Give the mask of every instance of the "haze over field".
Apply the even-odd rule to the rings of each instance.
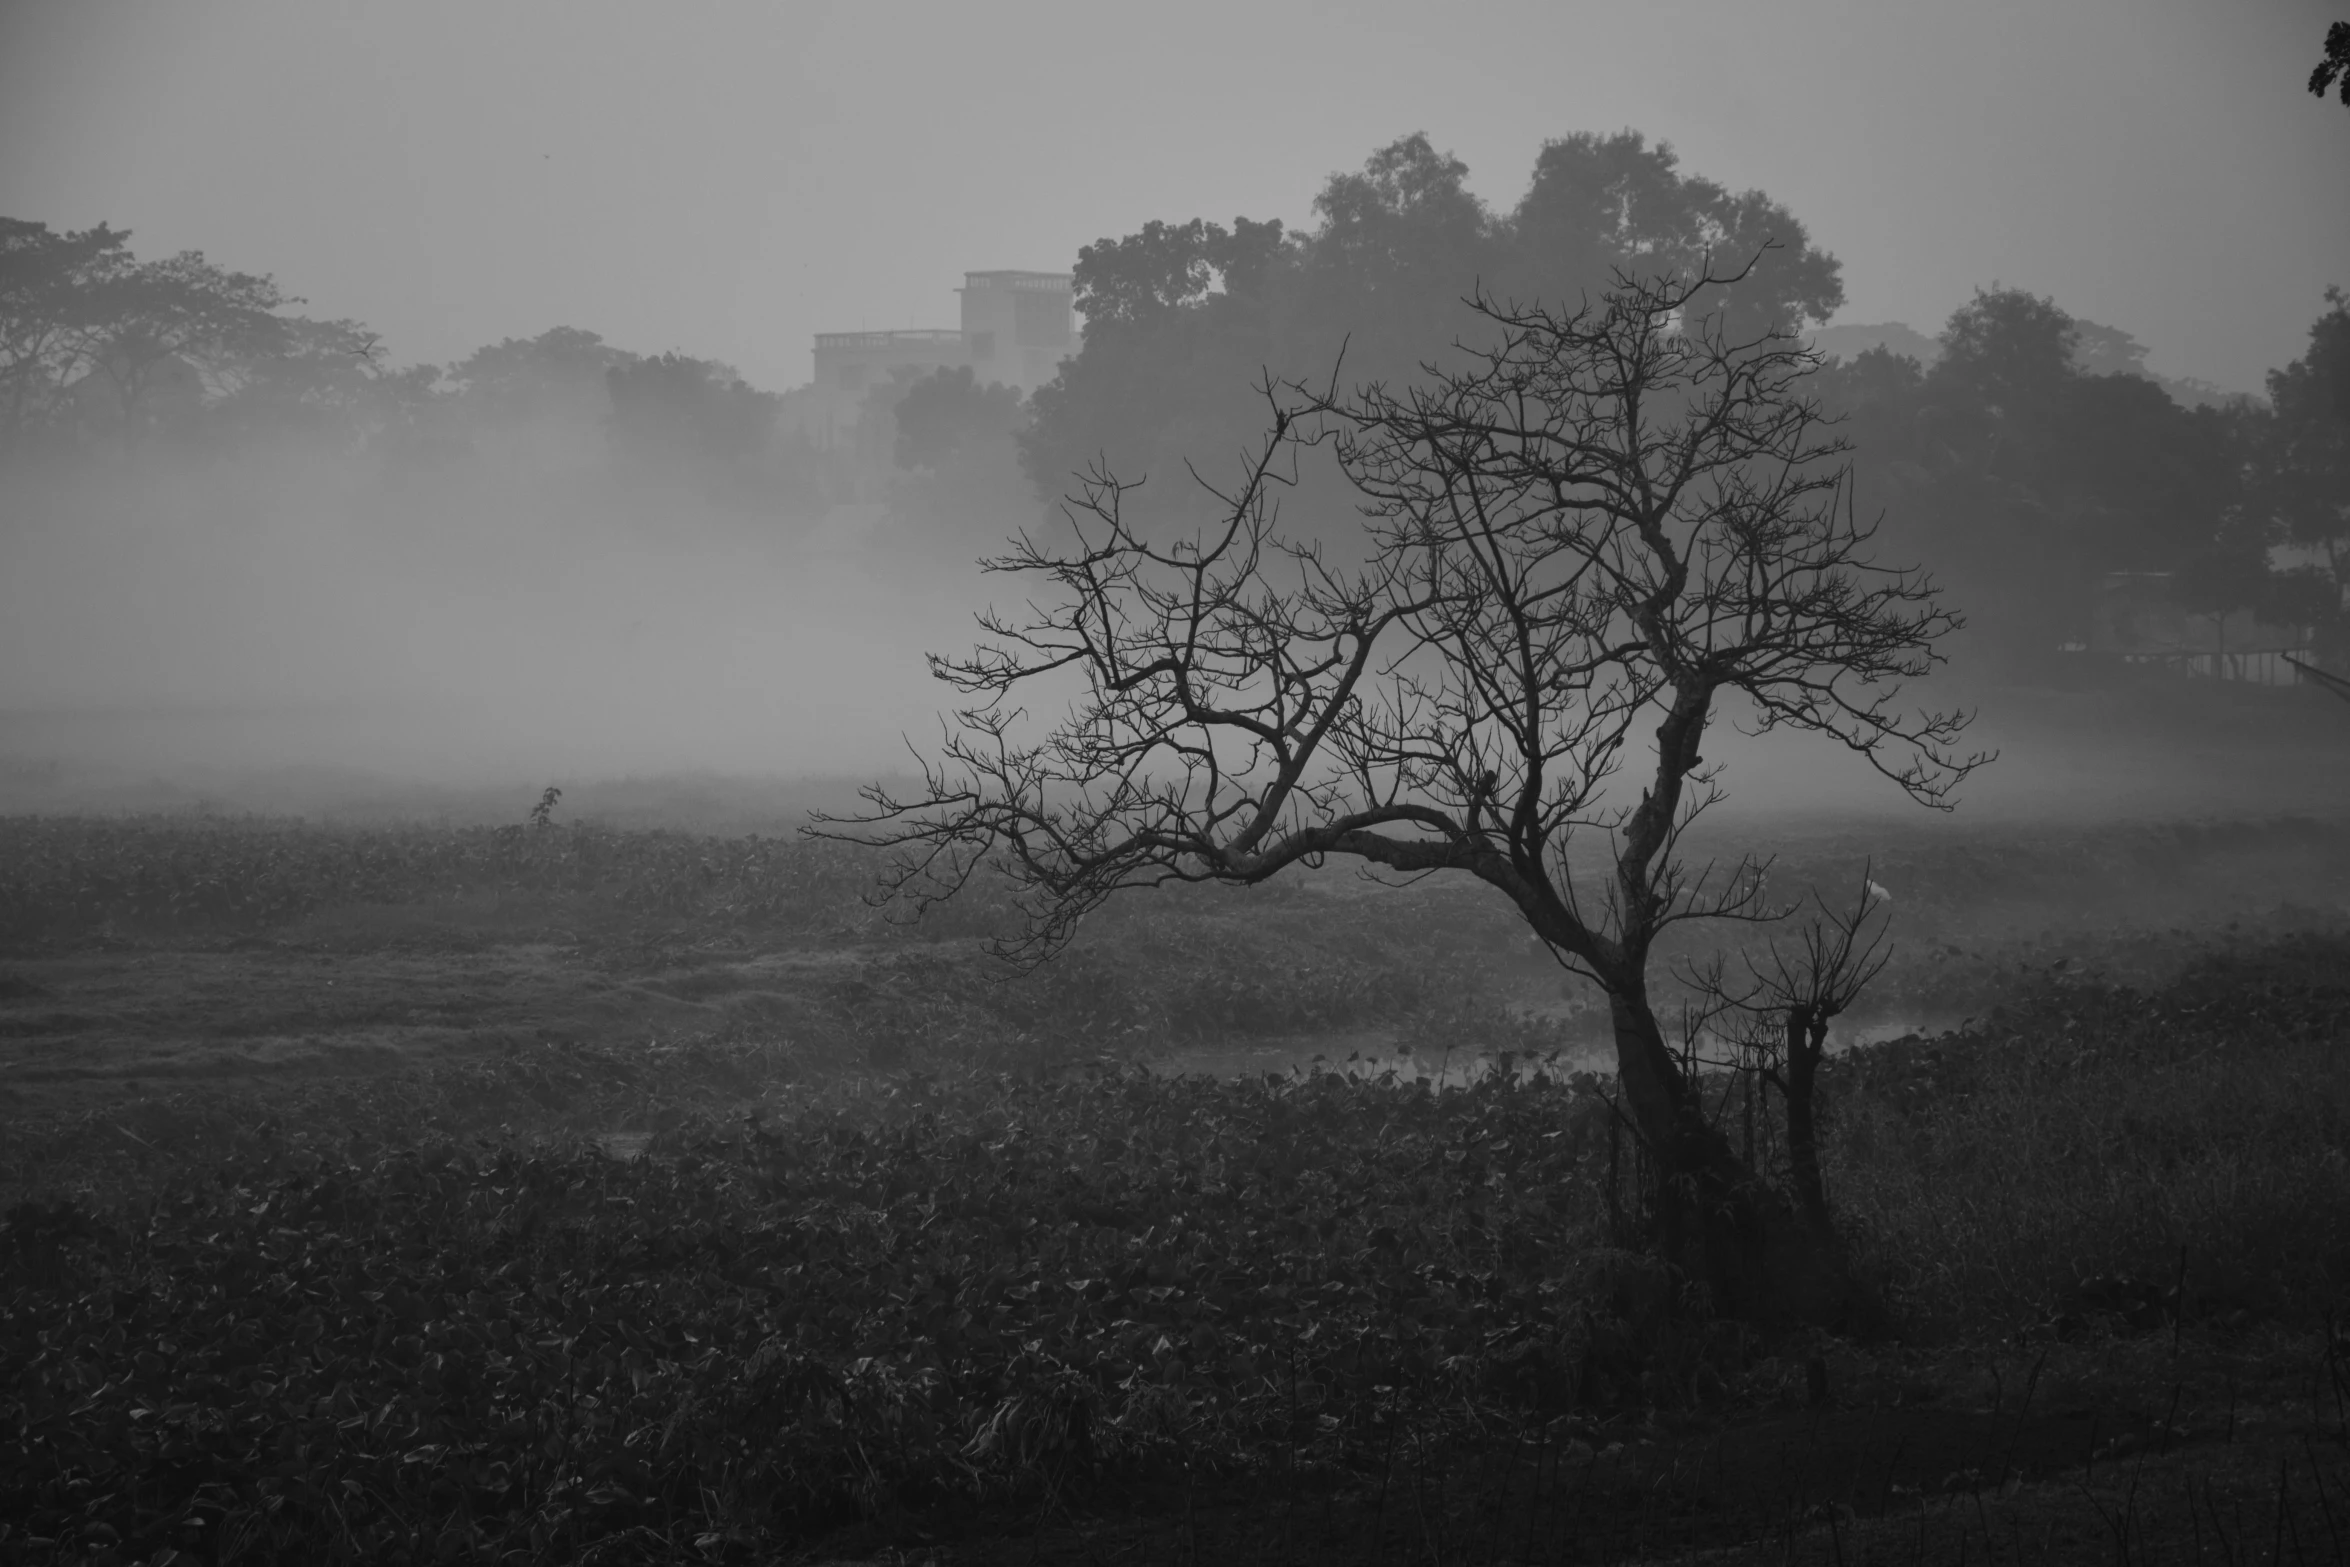
[[[0,213],[65,234],[113,224],[144,263],[194,249],[227,274],[267,274],[302,333],[200,345],[202,388],[110,415],[85,385],[12,430],[0,485],[0,749],[11,799],[286,799],[258,779],[291,768],[459,788],[696,770],[809,778],[899,770],[947,701],[920,658],[967,644],[973,610],[1028,590],[968,567],[1015,529],[1046,524],[1047,479],[1105,451],[1169,494],[1184,458],[1227,467],[1248,425],[1245,379],[1257,366],[1408,365],[1458,324],[1437,311],[1419,336],[1346,316],[1367,294],[1281,295],[1285,324],[1212,362],[1219,380],[1119,424],[1115,364],[1028,402],[1010,423],[895,461],[881,406],[852,450],[810,436],[805,392],[815,332],[947,325],[969,268],[1071,269],[1084,247],[1165,221],[1280,220],[1303,279],[1346,249],[1349,179],[1393,217],[1440,186],[1469,203],[1483,236],[1413,286],[1442,302],[1486,279],[1567,290],[1536,214],[1549,142],[1581,134],[1608,176],[1761,203],[1734,240],[1772,234],[1829,270],[1787,292],[1788,311],[1848,365],[1871,344],[1932,364],[1947,322],[1983,289],[2046,298],[2080,324],[2079,367],[2156,378],[2180,411],[2221,408],[2307,356],[2327,285],[2350,279],[2350,116],[2300,90],[2327,17],[2322,4],[1846,5],[1353,7],[1341,27],[1305,7],[1193,10],[1180,29],[1063,6],[625,10],[244,4],[15,6],[0,14]],[[1977,629],[1945,696],[1985,706],[1981,735],[2007,753],[1966,795],[1988,813],[2324,806],[2346,776],[2333,712],[2272,693],[2183,709],[2083,696],[1992,651],[2073,638],[2046,604],[2007,603],[2017,555],[1970,523],[1982,496],[1899,442],[1927,424],[1865,377],[1833,384],[1859,435],[1862,497],[1888,511],[1887,548],[1940,570]],[[2199,571],[2303,536],[2252,538],[2216,491],[2151,545],[2096,543],[2023,575]],[[1884,805],[1850,759],[1724,737],[1711,749],[1748,805]],[[2092,413],[2120,435],[2106,470],[2049,481],[2050,505],[2142,520],[2156,504],[2111,478],[2190,440],[2168,413]],[[692,384],[676,430],[614,412],[607,376],[670,363]],[[1079,266],[1077,307],[1108,354],[1119,279]],[[2089,445],[2051,412],[2049,440]]]
[[[1590,0],[607,4],[605,0],[0,0],[0,1557],[8,1561],[1254,1563],[2070,1562],[2340,1551],[2350,1215],[2350,25],[2350,0]]]

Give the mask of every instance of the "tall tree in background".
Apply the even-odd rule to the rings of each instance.
[[[1246,391],[1276,356],[1277,282],[1295,263],[1296,240],[1278,223],[1240,219],[1229,229],[1197,219],[1179,225],[1152,221],[1136,234],[1083,247],[1074,270],[1075,305],[1085,322],[1084,347],[1031,399],[1032,419],[1020,438],[1021,465],[1040,496],[1049,501],[1066,491],[1074,474],[1101,459],[1128,473],[1159,472],[1194,456],[1206,459],[1243,448],[1254,434],[1258,410]]]
[[[980,385],[970,366],[943,368],[915,382],[891,409],[895,432],[893,456],[898,469],[937,469],[962,457],[975,456],[984,449],[1009,450],[1022,417],[1022,398],[1017,388],[1007,385]]]
[[[2337,21],[2330,25],[2324,39],[2320,63],[2314,68],[2308,82],[2308,91],[2322,99],[2338,80],[2340,102],[2350,107],[2350,22]]]
[[[413,433],[436,395],[440,371],[431,365],[395,368],[383,364],[377,337],[355,321],[285,317],[268,352],[232,363],[217,378],[219,396],[205,419],[209,430],[236,444],[287,440],[322,443],[352,451],[372,448]]]
[[[1842,300],[1836,260],[1813,248],[1796,219],[1759,192],[1738,193],[1682,172],[1671,149],[1631,134],[1578,136],[1545,145],[1526,195],[1510,213],[1495,214],[1468,189],[1468,167],[1415,133],[1374,152],[1359,171],[1333,174],[1314,201],[1315,228],[1298,234],[1275,222],[1159,223],[1081,250],[1076,272],[1077,307],[1087,323],[1083,350],[1034,398],[1035,418],[1022,443],[1024,467],[1048,500],[1098,458],[1125,475],[1175,474],[1186,460],[1215,465],[1247,449],[1258,415],[1253,389],[1263,373],[1289,378],[1324,372],[1342,354],[1347,377],[1400,387],[1421,379],[1424,367],[1458,368],[1492,325],[1467,303],[1481,287],[1495,298],[1573,302],[1607,291],[1616,273],[1688,280],[1705,275],[1708,256],[1761,255],[1733,284],[1718,274],[1689,304],[1734,336],[1826,317]],[[1136,524],[1189,498],[1163,485],[1129,498]],[[1317,512],[1312,483],[1292,499],[1308,525],[1352,522],[1343,504]]]
[[[611,369],[633,363],[639,356],[608,344],[594,331],[558,326],[530,339],[508,338],[482,348],[448,368],[449,381],[473,420],[485,425],[509,427],[548,422],[601,424],[611,407],[606,375]]]
[[[94,294],[99,282],[132,267],[127,232],[102,225],[78,232],[54,233],[47,224],[0,217],[0,415],[7,437],[20,438],[57,409],[59,392],[90,371],[91,355],[104,338]]]
[[[987,619],[993,641],[933,670],[973,701],[918,798],[868,791],[876,814],[839,830],[897,846],[901,889],[920,899],[952,895],[983,862],[1009,871],[1031,923],[1014,951],[1047,955],[1110,896],[1176,881],[1254,884],[1337,855],[1403,874],[1465,873],[1507,898],[1551,953],[1610,997],[1623,1099],[1663,1178],[1659,1243],[1731,1313],[1832,1319],[1853,1303],[1834,1238],[1753,1177],[1709,1120],[1656,1015],[1648,973],[1659,937],[1678,922],[1753,914],[1761,894],[1750,867],[1717,881],[1679,858],[1683,834],[1722,791],[1702,752],[1727,703],[1763,727],[1809,732],[1859,753],[1916,800],[1936,806],[1980,758],[1955,753],[1964,717],[1900,709],[1898,682],[1925,673],[1952,621],[1920,578],[1874,566],[1845,491],[1840,446],[1801,389],[1814,361],[1786,336],[1727,337],[1719,318],[1686,314],[1709,289],[1726,296],[1742,273],[1626,278],[1601,302],[1578,310],[1477,303],[1493,347],[1408,388],[1368,387],[1352,397],[1272,390],[1273,427],[1242,484],[1217,498],[1217,521],[1194,536],[1156,543],[1126,517],[1127,484],[1098,471],[1074,513],[1078,537],[1066,550],[1023,539],[994,567],[1048,584],[1025,617]],[[1367,558],[1339,566],[1277,527],[1273,500],[1303,449],[1326,443],[1369,520]],[[1059,710],[1071,683],[1080,690],[1049,732],[1028,734],[1022,707],[1044,696]],[[1605,846],[1608,873],[1587,877],[1569,856],[1590,838]]]
[[[671,464],[725,464],[763,452],[774,434],[780,397],[750,387],[731,367],[672,353],[610,365],[604,372],[616,447],[628,457]]]
[[[2311,619],[2319,629],[2321,650],[2337,662],[2350,655],[2350,636],[2345,635],[2343,606],[2350,593],[2350,296],[2337,286],[2324,294],[2330,308],[2311,325],[2306,353],[2266,378],[2271,410],[2258,451],[2254,483],[2259,502],[2283,542],[2320,552],[2325,562],[2322,584],[2301,584]]]
[[[1537,160],[1531,184],[1503,230],[1508,261],[1497,286],[1519,297],[1568,300],[1602,291],[1615,271],[1677,279],[1706,277],[1709,258],[1750,255],[1755,261],[1732,281],[1717,279],[1692,296],[1688,309],[1718,318],[1721,330],[1736,340],[1826,320],[1843,302],[1840,263],[1811,245],[1806,229],[1792,213],[1760,191],[1735,192],[1700,176],[1683,173],[1671,147],[1629,130],[1606,136],[1584,133],[1546,144]]]
[[[168,377],[192,367],[199,376],[224,378],[241,363],[278,351],[286,341],[288,327],[277,311],[300,300],[287,296],[269,276],[222,269],[194,250],[110,271],[88,290],[94,319],[91,364],[110,392],[109,410],[119,421],[124,445],[134,445],[153,421],[149,395]]]
[[[1330,363],[1344,348],[1347,374],[1364,382],[1399,385],[1416,378],[1423,363],[1459,364],[1454,340],[1483,326],[1468,297],[1503,267],[1506,230],[1467,187],[1468,165],[1437,150],[1424,134],[1410,135],[1372,154],[1360,172],[1333,174],[1312,204],[1319,225],[1296,250],[1276,318],[1278,351],[1285,363],[1298,367]]]
[[[1994,286],[1954,312],[1941,337],[1942,352],[1930,370],[1879,350],[1833,366],[1820,378],[1823,403],[1849,423],[1866,505],[1885,509],[1897,547],[1938,567],[1955,600],[1967,607],[1977,645],[2013,674],[2045,669],[2063,645],[2086,640],[2095,579],[2114,571],[2173,572],[2199,613],[2258,607],[2265,594],[2267,538],[2247,509],[2245,479],[2257,433],[2258,415],[2239,405],[2181,406],[2142,369],[2143,348],[2124,332],[2078,322],[2048,298]]]

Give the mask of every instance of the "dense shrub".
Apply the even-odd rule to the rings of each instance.
[[[2350,941],[2306,934],[2261,949],[2208,956],[2172,985],[2146,991],[2092,979],[2043,976],[1993,1015],[1955,1035],[1862,1048],[1833,1061],[1822,1090],[1832,1106],[1831,1181],[1843,1218],[1895,1278],[1913,1321],[1947,1327],[2061,1318],[2089,1279],[2134,1280],[2168,1294],[2183,1284],[2189,1314],[2269,1313],[2333,1299],[2350,1281]]]

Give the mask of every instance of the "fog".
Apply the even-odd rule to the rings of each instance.
[[[2299,91],[2333,8],[2318,0],[1988,0],[1982,4],[1697,0],[1666,6],[1493,0],[1457,7],[1200,4],[1180,23],[1047,0],[986,7],[785,5],[662,8],[230,0],[197,8],[131,0],[0,6],[0,211],[62,225],[127,224],[155,254],[189,248],[282,277],[319,314],[368,320],[403,361],[448,361],[483,342],[570,323],[638,349],[718,356],[775,389],[803,381],[812,332],[951,323],[956,272],[972,267],[1065,267],[1081,245],[1158,218],[1280,217],[1297,223],[1322,176],[1413,128],[1460,152],[1487,196],[1504,200],[1543,138],[1634,126],[1734,189],[1763,188],[1791,206],[1849,269],[1848,320],[1933,327],[1976,286],[2000,280],[2058,297],[2153,344],[2155,369],[2247,390],[2286,357],[2350,245],[2341,125]]]
[[[434,463],[281,445],[225,454],[162,451],[18,468],[0,541],[0,803],[11,809],[208,808],[512,817],[550,781],[592,812],[699,825],[784,827],[805,802],[841,803],[853,781],[908,772],[908,743],[931,750],[955,694],[929,676],[922,655],[970,647],[983,604],[1015,605],[1033,583],[983,576],[975,561],[1017,528],[1049,526],[1042,504],[981,494],[974,515],[897,517],[885,502],[746,511],[671,476],[635,474],[600,453],[591,424],[573,436]],[[1977,708],[1974,741],[2001,755],[1960,793],[1963,819],[2077,821],[2336,809],[2350,781],[2350,714],[2315,692],[2175,683],[2126,693],[1997,678],[1959,643],[1956,668],[1914,689],[1915,700]],[[1727,769],[1727,823],[1825,816],[1930,825],[1862,761],[1808,735],[1749,736],[1733,706],[1706,747]]]
[[[476,470],[391,493],[355,463],[276,456],[53,479],[27,497],[0,549],[0,742],[11,752],[128,769],[258,773],[281,767],[342,768],[404,781],[459,785],[498,779],[704,769],[789,774],[902,766],[901,733],[925,730],[936,702],[920,658],[927,640],[962,639],[979,574],[950,570],[870,517],[825,526],[718,514],[689,493],[614,494],[606,474]]]
[[[1542,248],[1547,150],[1564,136],[1730,210],[1739,201],[1818,275],[1785,282],[1785,308],[1843,354],[1882,342],[1932,368],[1927,415],[1969,390],[1935,345],[1968,300],[2050,298],[2106,357],[2076,347],[2080,381],[2140,375],[2216,418],[2302,354],[2350,255],[2350,117],[2300,90],[2325,21],[2322,5],[1846,6],[1481,9],[1482,27],[1403,8],[1359,8],[1343,28],[1279,8],[1239,51],[1213,9],[1168,40],[1040,4],[970,16],[810,8],[665,17],[557,9],[340,11],[252,2],[191,11],[131,4],[9,9],[0,18],[0,212],[60,233],[126,226],[143,262],[198,248],[220,269],[269,275],[294,336],[191,346],[187,406],[92,411],[104,350],[55,373],[46,412],[13,428],[0,484],[0,759],[15,806],[186,801],[277,805],[687,774],[806,783],[902,771],[951,701],[922,658],[968,645],[973,611],[1027,587],[982,579],[971,562],[1050,510],[1018,464],[1049,476],[1103,452],[1167,491],[1185,461],[1228,462],[1251,417],[1246,381],[1264,368],[1409,367],[1440,343],[1459,293],[1494,276],[1561,298],[1593,283]],[[2160,525],[2122,478],[2187,428],[2091,409],[2119,438],[2088,513],[2136,519],[2044,571],[1976,525],[1972,469],[1923,487],[1881,394],[1847,375],[1827,395],[1854,424],[1864,498],[1887,512],[1887,549],[1940,570],[1976,628],[1922,699],[1981,708],[1980,740],[2004,754],[1964,795],[1989,816],[2326,808],[2344,781],[2336,713],[2304,692],[2087,689],[2046,650],[2088,644],[2020,580],[2194,575],[2226,548],[2252,573],[2285,570],[2284,537],[2222,538],[2223,501]],[[1082,246],[1198,215],[1283,220],[1294,257],[1348,254],[1330,193],[1398,148],[1457,196],[1468,227],[1418,287],[1439,305],[1407,332],[1371,283],[1281,284],[1265,335],[1178,354],[1190,404],[1138,412],[1078,380],[944,457],[891,461],[886,406],[847,444],[807,433],[814,333],[941,326],[966,268],[1069,269]],[[674,349],[759,425],[722,458],[635,447],[603,376]],[[1723,736],[1713,745],[1740,811],[1892,810],[1899,797],[1833,747]],[[482,390],[490,354],[554,340],[601,332],[600,359],[523,418]],[[1241,287],[1208,261],[1221,291],[1182,304],[1205,321]],[[2285,610],[2244,597],[2245,625],[2286,625]],[[2051,411],[2047,439],[2080,448],[2080,426]]]

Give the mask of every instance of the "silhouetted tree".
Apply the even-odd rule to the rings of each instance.
[[[934,468],[984,447],[996,447],[1009,451],[1023,412],[1019,389],[1008,385],[979,385],[970,366],[942,368],[912,384],[896,402],[891,413],[895,423],[894,460],[899,469]]]
[[[670,353],[654,358],[631,358],[605,368],[604,379],[610,400],[613,440],[620,451],[641,460],[680,462],[725,463],[752,456],[765,448],[775,432],[779,397],[750,387],[729,367]]]
[[[2322,99],[2339,81],[2339,98],[2344,105],[2350,106],[2350,22],[2337,21],[2330,25],[2325,36],[2321,61],[2313,70],[2308,82],[2308,90]]]
[[[1891,959],[1883,894],[1864,869],[1851,905],[1832,907],[1814,891],[1811,899],[1815,912],[1790,939],[1769,941],[1763,955],[1746,952],[1748,991],[1735,1000],[1759,1025],[1745,1041],[1743,1066],[1779,1090],[1785,1111],[1789,1172],[1798,1209],[1817,1231],[1828,1232],[1831,1220],[1820,1158],[1817,1077],[1833,1022],[1853,1006]]]
[[[301,300],[285,294],[269,276],[229,271],[208,261],[200,252],[188,251],[164,259],[107,271],[88,291],[94,319],[90,378],[103,378],[110,413],[117,418],[125,445],[136,443],[150,421],[149,394],[171,371],[187,365],[220,384],[241,365],[282,349],[290,329],[277,311]]]
[[[2350,654],[2350,637],[2344,637],[2343,604],[2350,591],[2350,296],[2338,287],[2326,290],[2327,311],[2312,324],[2305,354],[2266,377],[2272,415],[2262,425],[2252,481],[2263,516],[2272,522],[2280,541],[2314,550],[2325,557],[2324,585],[2306,581],[2296,589],[2329,654],[2337,659]]]
[[[209,430],[234,443],[293,438],[361,449],[408,433],[437,394],[438,368],[427,366],[395,368],[383,364],[376,336],[354,321],[285,317],[269,351],[224,364],[216,376],[218,396],[204,420]]]
[[[1950,317],[1932,368],[1877,351],[1829,367],[1819,380],[1823,404],[1846,420],[1868,504],[1883,507],[1903,549],[1940,567],[1983,644],[2013,669],[2045,665],[2062,644],[2086,636],[2094,580],[2113,571],[2170,572],[2189,597],[2243,589],[2265,595],[2267,534],[2247,509],[2245,478],[2258,437],[2258,414],[2240,403],[2183,407],[2141,367],[2145,350],[2123,331],[2079,322],[2047,299],[2011,288],[1983,290]]]
[[[505,426],[549,419],[603,421],[611,407],[605,375],[609,369],[633,363],[639,356],[607,344],[596,332],[558,326],[530,339],[508,338],[482,348],[448,368],[448,376],[474,422]]]
[[[0,218],[0,389],[10,430],[20,432],[36,420],[70,418],[135,444],[157,418],[157,392],[168,385],[181,403],[196,408],[233,382],[239,368],[281,350],[287,327],[277,312],[292,300],[269,277],[226,270],[193,251],[142,263],[127,248],[128,233],[101,225],[78,233],[53,234],[45,224]]]
[[[1564,311],[1476,302],[1495,346],[1415,386],[1340,396],[1266,384],[1273,426],[1244,482],[1219,498],[1218,521],[1190,539],[1153,544],[1123,514],[1129,485],[1098,471],[1071,512],[1078,539],[1065,550],[1024,539],[991,569],[1039,576],[1057,590],[1021,618],[988,617],[989,644],[932,668],[973,701],[916,798],[870,789],[871,816],[817,830],[878,839],[899,849],[896,888],[921,902],[951,895],[984,862],[1010,874],[1029,920],[1011,955],[1046,957],[1113,894],[1182,880],[1251,884],[1339,855],[1399,873],[1465,872],[1508,899],[1551,953],[1610,997],[1623,1098],[1663,1180],[1659,1244],[1735,1313],[1832,1318],[1852,1300],[1833,1240],[1749,1174],[1686,1081],[1652,1005],[1649,968],[1660,935],[1679,922],[1759,913],[1751,866],[1721,880],[1685,867],[1678,850],[1690,822],[1722,793],[1701,751],[1725,701],[1763,727],[1815,732],[1858,752],[1915,799],[1935,806],[1981,757],[1956,754],[1964,716],[1897,709],[1898,682],[1925,673],[1952,620],[1919,577],[1874,566],[1847,498],[1840,446],[1801,391],[1813,360],[1781,334],[1734,338],[1688,307],[1744,273],[1624,277],[1600,304]],[[1326,444],[1370,519],[1367,559],[1339,566],[1278,528],[1274,500],[1303,449]],[[1037,737],[1022,722],[1031,694],[1059,707],[1075,685],[1067,716]],[[1607,845],[1609,873],[1588,880],[1567,852],[1593,836]]]
[[[1030,401],[1032,415],[1019,440],[1022,466],[1040,497],[1057,499],[1077,472],[1099,459],[1130,473],[1159,471],[1189,454],[1238,451],[1254,435],[1257,411],[1247,392],[1276,356],[1277,281],[1294,263],[1294,242],[1279,223],[1240,219],[1229,229],[1195,219],[1180,226],[1154,222],[1124,239],[1105,239],[1080,250],[1073,277],[1076,309],[1085,322],[1083,347]]]
[[[1813,249],[1796,219],[1759,192],[1737,194],[1681,171],[1672,149],[1630,133],[1572,137],[1544,146],[1525,197],[1510,213],[1494,213],[1467,188],[1468,167],[1417,133],[1375,151],[1359,171],[1333,174],[1314,201],[1315,228],[1294,234],[1277,222],[1149,224],[1137,233],[1085,247],[1076,265],[1076,304],[1087,325],[1082,351],[1034,399],[1034,419],[1022,442],[1025,468],[1048,499],[1095,459],[1136,477],[1246,448],[1258,417],[1252,391],[1264,371],[1291,378],[1343,358],[1350,378],[1403,386],[1432,368],[1460,368],[1490,325],[1468,302],[1481,287],[1494,296],[1575,300],[1609,289],[1615,271],[1689,281],[1703,275],[1709,255],[1762,255],[1733,285],[1718,276],[1691,306],[1719,317],[1732,336],[1824,317],[1842,301],[1835,258]],[[1352,529],[1344,499],[1310,487],[1290,498],[1316,530]]]
[[[10,436],[20,435],[56,409],[58,392],[87,373],[103,335],[93,292],[100,281],[133,265],[126,232],[99,225],[80,232],[57,233],[43,223],[0,217],[0,415]]]
[[[1527,297],[1570,298],[1603,290],[1616,270],[1686,281],[1706,275],[1710,258],[1737,255],[1757,258],[1731,282],[1719,278],[1690,301],[1695,310],[1719,317],[1723,331],[1735,340],[1829,318],[1843,302],[1840,263],[1811,244],[1805,227],[1790,211],[1760,191],[1734,192],[1707,178],[1683,172],[1673,148],[1628,130],[1603,136],[1585,132],[1546,144],[1538,157],[1530,186],[1502,229],[1504,260],[1500,287]]]

